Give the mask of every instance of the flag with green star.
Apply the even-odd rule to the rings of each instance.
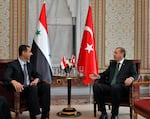
[[[33,67],[34,67],[36,71],[40,73],[42,77],[42,79],[47,81],[50,82],[52,81],[52,71],[51,58],[50,49],[50,45],[48,37],[48,30],[46,16],[46,6],[45,1],[42,6],[42,7],[38,23],[37,30],[36,30],[34,39],[32,45],[32,51],[33,55],[32,55],[30,60],[33,65]]]

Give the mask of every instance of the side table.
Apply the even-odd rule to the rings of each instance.
[[[71,107],[71,81],[73,80],[80,79],[81,79],[85,76],[56,76],[58,80],[59,79],[63,79],[67,80],[67,86],[68,92],[68,96],[67,100],[68,98],[68,103],[66,108],[65,108],[61,111],[57,113],[58,116],[65,117],[77,117],[81,115],[81,112],[78,112],[75,108]]]

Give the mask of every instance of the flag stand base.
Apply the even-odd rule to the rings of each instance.
[[[69,106],[65,108],[62,110],[62,111],[57,113],[57,116],[64,117],[77,117],[81,115],[81,112],[78,112],[76,109]]]

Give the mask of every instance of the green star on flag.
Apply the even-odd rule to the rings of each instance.
[[[48,55],[51,57],[51,54]]]
[[[36,33],[36,35],[39,35],[40,34],[40,30],[37,30]]]

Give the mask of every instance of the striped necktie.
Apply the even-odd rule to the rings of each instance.
[[[26,88],[29,84],[28,75],[27,67],[27,64],[24,64],[24,72],[23,70],[24,78],[24,85]]]

